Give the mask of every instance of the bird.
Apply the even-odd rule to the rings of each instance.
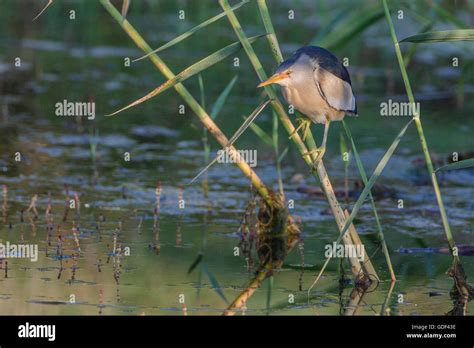
[[[349,73],[346,68],[335,55],[325,48],[317,46],[305,46],[300,48],[288,59],[283,61],[271,77],[261,83],[256,87],[263,87],[273,84],[277,84],[281,86],[283,96],[288,103],[306,117],[298,120],[302,123],[291,133],[290,138],[303,127],[303,140],[305,140],[308,131],[312,123],[325,125],[322,143],[320,147],[303,155],[308,155],[316,151],[317,155],[315,165],[321,160],[325,153],[330,123],[334,121],[342,121],[346,114],[357,116],[357,105]]]

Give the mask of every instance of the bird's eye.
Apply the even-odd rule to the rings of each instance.
[[[292,73],[292,71],[291,70],[287,70],[286,73],[287,76],[290,77]]]

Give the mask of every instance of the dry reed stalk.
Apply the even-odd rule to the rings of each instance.
[[[361,311],[364,304],[366,304],[365,300],[368,294],[367,290],[361,289],[356,286],[352,291],[350,295],[350,299],[348,304],[344,313],[345,316],[354,316],[360,314]]]
[[[364,253],[364,257],[363,266],[365,269],[367,275],[373,280],[380,281],[380,279],[369,257],[365,251]],[[352,245],[356,246],[357,245],[363,245],[361,240],[358,234],[353,227],[353,225],[352,224],[349,228],[349,234],[346,234],[351,240]],[[347,209],[344,212],[347,219],[349,218],[349,213]]]
[[[381,307],[380,315],[382,316],[386,315],[390,315],[390,313],[389,302],[396,283],[397,282],[393,280],[390,285],[387,295],[384,302]]]

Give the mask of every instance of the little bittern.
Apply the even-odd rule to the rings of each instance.
[[[292,57],[282,62],[273,76],[257,86],[261,87],[276,83],[281,86],[283,95],[287,102],[307,117],[295,131],[304,128],[304,139],[310,126],[311,122],[325,124],[324,134],[322,144],[317,150],[318,156],[315,165],[324,156],[330,121],[341,121],[346,114],[357,115],[357,106],[348,71],[340,61],[330,52],[323,48],[315,46],[306,46],[297,50]]]

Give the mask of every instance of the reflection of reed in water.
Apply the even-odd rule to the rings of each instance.
[[[75,208],[76,210],[76,215],[75,219],[78,220],[80,220],[80,201],[79,196],[76,192],[74,195]]]
[[[59,278],[60,280],[63,269],[63,243],[62,238],[60,234],[58,234],[57,238],[56,251],[56,255],[59,260],[60,266],[57,278],[58,280]],[[59,225],[58,227],[58,233],[60,232]]]
[[[62,221],[65,222],[67,221],[69,211],[70,207],[70,201],[69,188],[67,184],[65,184],[64,187],[66,197],[65,204],[65,208]]]
[[[103,230],[102,227],[102,222],[103,224],[106,220],[105,216],[103,214],[99,214],[99,216],[96,223],[97,236],[97,240],[98,242],[102,242],[102,235],[101,231]]]
[[[30,217],[29,216],[29,221],[31,229],[31,234],[34,238],[36,235],[37,231],[36,220]]]
[[[137,232],[139,234],[141,234],[141,229],[143,221],[143,217],[141,216],[137,216],[138,221]]]
[[[70,283],[74,282],[75,278],[76,280],[76,275],[78,260],[79,257],[81,252],[81,249],[79,241],[77,234],[79,232],[80,234],[80,229],[78,223],[77,225],[75,220],[73,220],[72,233],[73,233],[74,241],[76,248],[77,249],[72,252],[72,259],[71,276]]]
[[[346,277],[343,267],[343,259],[341,259],[340,267],[339,290],[339,306],[340,304],[339,313],[341,315],[350,316],[359,315],[365,306],[369,305],[367,301],[369,295],[377,289],[379,283],[377,281],[355,282],[348,299],[345,299],[343,295],[345,288],[352,283],[350,279]],[[383,316],[384,308],[389,299],[387,299],[382,306],[381,313]],[[391,292],[389,291],[388,298],[390,297]],[[377,313],[371,306],[370,308],[376,313]],[[395,284],[393,281],[392,286]]]
[[[2,208],[2,212],[3,220],[5,225],[7,224],[8,210],[8,188],[6,184],[2,185],[2,193],[3,199]]]
[[[118,227],[115,232],[113,236],[113,245],[112,249],[108,254],[107,263],[109,263],[112,256],[112,265],[113,275],[115,282],[117,286],[116,293],[116,301],[120,303],[120,291],[119,287],[121,274],[121,258],[123,257],[122,250],[122,243],[118,241],[118,235],[121,231],[122,226],[121,221]]]
[[[26,213],[30,214],[30,211],[33,211],[34,215],[34,219],[36,220],[37,219],[39,214],[38,213],[36,206],[37,198],[38,200],[38,196],[36,193],[32,198],[28,207],[26,211]]]
[[[101,289],[99,289],[99,298],[98,313],[100,316],[103,312],[104,303],[103,290]]]
[[[21,222],[19,227],[20,229],[20,241],[23,242],[24,240],[24,225],[23,210],[21,213]]]
[[[298,246],[298,247],[300,254],[301,266],[301,270],[298,281],[299,287],[299,291],[302,291],[303,289],[303,279],[305,268],[304,248],[304,241],[302,235],[300,235],[300,240]]]
[[[446,314],[448,315],[460,315],[465,316],[467,313],[467,305],[472,298],[474,298],[474,288],[467,283],[465,272],[463,266],[459,263],[453,263],[453,266],[448,270],[447,274],[453,278],[454,282],[453,287],[450,292],[450,296],[453,301],[453,309]]]
[[[77,225],[75,220],[74,219],[73,224],[72,231],[74,239],[74,241],[76,246],[76,250],[79,254],[81,252],[80,243],[77,234],[78,233],[80,229],[78,223]]]
[[[54,221],[52,211],[52,202],[51,193],[52,192],[48,191],[48,200],[47,207],[45,212],[46,230],[46,240],[47,244],[46,251],[46,255],[47,257],[48,246],[50,246],[50,237],[53,229],[54,223]]]
[[[242,219],[238,230],[238,234],[240,235],[239,249],[240,249],[246,261],[247,265],[247,271],[250,272],[254,267],[254,260],[252,255],[252,251],[255,247],[254,243],[256,232],[257,222],[255,210],[256,206],[256,196],[252,190],[252,196],[247,206]]]
[[[154,218],[153,220],[154,222],[153,226],[154,230],[157,226],[160,212],[160,202],[162,190],[161,183],[161,181],[158,181],[157,184],[155,191],[155,196],[156,202],[155,200],[154,214]]]
[[[183,219],[181,214],[177,222],[176,235],[175,241],[175,245],[179,247],[180,246],[182,246],[182,221]]]
[[[155,253],[158,255],[160,254],[160,219],[159,221],[160,213],[160,205],[162,190],[161,181],[158,181],[157,184],[155,191],[155,203],[153,219],[153,226],[154,242],[152,246]],[[138,226],[141,226],[141,222],[140,220],[140,225]]]
[[[5,226],[7,223],[7,219],[8,215],[7,210],[8,212],[8,188],[6,184],[5,183],[2,187],[3,202],[2,205],[2,213],[3,219]],[[4,278],[8,278],[8,262],[7,260],[0,257],[0,269],[4,269],[5,273],[4,274]],[[11,222],[9,225],[9,229],[11,229]]]
[[[76,272],[77,268],[78,258],[79,254],[75,252],[73,252],[72,257],[71,278],[69,282],[71,284],[75,281],[76,277]]]
[[[0,269],[3,268],[4,270],[4,278],[8,278],[8,261],[6,260],[0,259],[0,267],[1,265]],[[3,265],[4,263],[4,267]]]
[[[391,284],[384,302],[382,306],[380,311],[380,315],[382,316],[386,315],[386,316],[390,315],[391,310],[389,306],[389,303],[391,299],[392,293],[394,289],[396,282],[391,282]]]
[[[160,241],[160,223],[159,218],[153,228],[154,240],[152,247],[153,251],[158,255],[160,255],[161,248]]]
[[[36,236],[36,230],[37,232],[36,223],[36,219],[37,221],[39,215],[37,209],[36,204],[38,199],[38,195],[34,194],[32,198],[28,207],[25,212],[26,212],[28,221],[30,223],[32,236]],[[21,235],[21,239],[23,242],[23,232]],[[32,217],[31,212],[33,212],[33,216]],[[24,214],[22,219],[23,221],[24,216]]]
[[[103,259],[99,258],[97,264],[97,269],[100,274],[102,271],[101,267],[102,265],[102,260]]]
[[[123,255],[122,254],[122,244],[121,242],[117,242],[117,238],[118,232],[120,232],[119,228],[114,234],[113,241],[113,249],[111,255],[112,255],[113,275],[117,285],[119,285],[120,278],[121,274],[121,259]]]
[[[178,246],[182,246],[182,240],[183,242],[182,233],[182,225],[184,212],[181,212],[177,221],[176,237],[175,241],[175,245]],[[184,195],[184,190],[183,186],[180,186],[178,190],[178,209],[180,210],[184,210],[185,206]]]

